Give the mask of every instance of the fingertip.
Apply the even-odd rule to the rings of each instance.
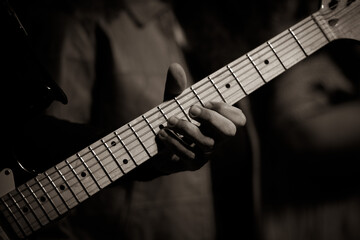
[[[164,96],[164,100],[168,100],[178,95],[185,89],[187,84],[187,80],[185,71],[181,65],[177,63],[172,63],[169,67],[166,80]]]
[[[195,105],[194,105],[190,107],[189,114],[192,118],[199,116],[201,114],[201,110],[199,106]]]
[[[184,69],[180,64],[175,62],[176,63],[173,63],[169,66],[168,75],[174,79],[177,84],[177,87],[180,89],[185,89],[187,81],[186,80],[186,74]]]

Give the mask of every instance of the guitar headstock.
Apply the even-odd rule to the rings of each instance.
[[[345,38],[350,39],[354,39],[360,41],[360,0],[322,0],[321,8],[319,12],[327,23],[329,27],[335,35],[337,39]]]

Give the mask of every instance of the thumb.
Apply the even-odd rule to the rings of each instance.
[[[185,72],[183,68],[180,64],[176,63],[172,63],[174,64],[171,64],[168,70],[164,94],[164,101],[171,99],[179,95],[185,89],[187,84],[187,80]]]

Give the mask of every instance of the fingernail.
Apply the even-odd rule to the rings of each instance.
[[[179,120],[175,117],[170,117],[168,120],[168,126],[171,127],[175,126],[178,121]]]
[[[190,112],[189,112],[191,117],[195,117],[200,115],[201,111],[200,107],[195,105],[194,105],[190,108]]]

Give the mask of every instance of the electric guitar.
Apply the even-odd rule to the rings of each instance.
[[[155,137],[160,129],[165,125],[168,117],[173,115],[192,121],[188,115],[189,108],[195,104],[202,104],[208,101],[222,101],[230,104],[234,104],[296,64],[336,39],[360,39],[360,0],[323,0],[319,10],[256,48],[183,91],[182,94],[168,101],[164,102],[73,155],[19,186],[15,186],[13,182],[13,171],[9,168],[3,169],[0,173],[0,240],[27,238],[50,223],[56,220],[78,205],[149,159],[158,153]]]

